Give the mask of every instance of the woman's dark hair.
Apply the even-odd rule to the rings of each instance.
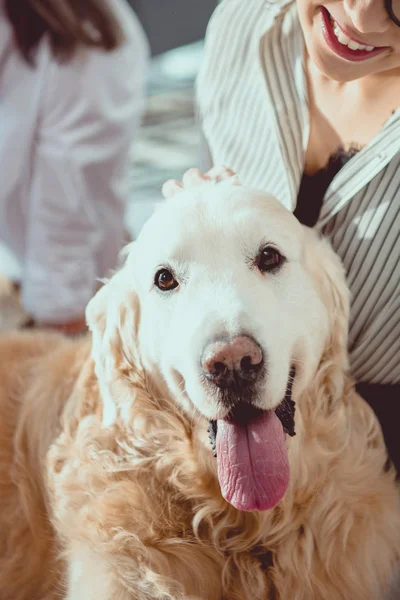
[[[70,59],[79,46],[88,46],[110,51],[119,46],[123,38],[122,30],[106,0],[4,0],[8,19],[12,26],[16,43],[22,55],[29,63],[33,63],[35,52],[40,41],[46,34],[49,38],[53,53],[60,61]]]

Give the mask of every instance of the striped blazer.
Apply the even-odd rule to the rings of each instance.
[[[225,164],[236,171],[244,184],[264,190],[276,196],[283,205],[294,212],[303,170],[309,131],[309,117],[304,60],[304,40],[295,5],[291,0],[224,0],[217,8],[208,27],[204,60],[197,82],[197,105],[205,143],[212,164]],[[392,384],[400,381],[400,107],[372,141],[345,164],[332,181],[325,194],[317,228],[329,237],[334,248],[344,263],[352,298],[349,338],[351,369],[357,381]]]

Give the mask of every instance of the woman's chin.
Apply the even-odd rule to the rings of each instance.
[[[333,81],[340,83],[345,83],[354,81],[375,72],[375,69],[366,69],[364,65],[350,64],[332,54],[328,49],[322,48],[318,39],[315,43],[309,45],[308,52],[310,60],[323,76]]]

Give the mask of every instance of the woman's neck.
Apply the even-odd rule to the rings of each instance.
[[[354,100],[359,101],[371,101],[376,98],[381,98],[387,96],[393,96],[393,101],[398,104],[393,107],[396,108],[400,107],[400,68],[393,69],[371,74],[352,81],[337,81],[329,78],[321,72],[312,60],[307,55],[306,64],[309,78],[318,86],[322,86],[329,90],[336,96],[354,96]]]
[[[393,113],[400,107],[400,73],[389,71],[349,82],[339,82],[330,79],[320,72],[313,62],[308,59],[306,63],[308,86],[308,99],[310,126],[310,133],[305,158],[305,172],[312,174],[325,167],[330,157],[340,148],[347,149],[352,146],[361,147],[367,146],[379,133]]]

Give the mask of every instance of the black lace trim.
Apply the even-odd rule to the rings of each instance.
[[[360,147],[353,146],[346,150],[341,147],[330,157],[326,167],[311,175],[304,173],[301,182],[298,195],[296,208],[294,214],[302,224],[312,227],[317,223],[325,194],[332,180],[344,165],[356,154],[360,151]]]

